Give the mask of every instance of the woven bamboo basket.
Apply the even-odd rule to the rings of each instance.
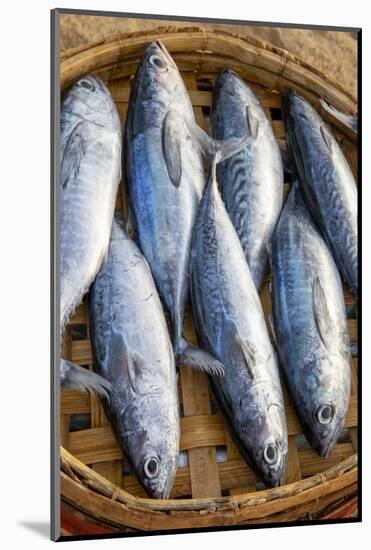
[[[181,407],[181,451],[187,451],[187,464],[178,469],[170,500],[161,501],[147,498],[135,477],[128,471],[126,462],[116,442],[98,398],[71,391],[63,391],[61,399],[61,463],[62,533],[71,533],[71,513],[86,519],[79,527],[79,534],[121,532],[133,530],[167,530],[204,528],[294,521],[316,517],[336,517],[324,513],[337,503],[352,502],[354,516],[357,481],[357,357],[352,357],[352,391],[347,421],[348,436],[339,442],[328,459],[319,458],[308,445],[303,444],[302,430],[288,395],[284,388],[289,437],[289,456],[287,474],[284,486],[267,490],[242,458],[216,405],[205,375],[185,367],[180,367],[179,396]],[[115,36],[87,47],[68,51],[61,55],[60,75],[62,91],[84,74],[94,71],[107,83],[115,100],[123,125],[126,117],[131,80],[145,48],[152,40],[161,39],[177,63],[189,92],[198,124],[208,131],[213,83],[222,67],[232,68],[253,87],[271,121],[278,141],[284,143],[284,129],[282,120],[280,91],[287,85],[293,87],[312,102],[331,126],[355,174],[357,170],[357,141],[350,131],[320,107],[319,98],[324,97],[337,108],[350,113],[356,112],[356,101],[343,87],[288,52],[251,39],[243,39],[227,33],[206,31],[197,28],[181,29],[166,27],[155,31]],[[63,356],[92,370],[93,360],[89,335],[89,322],[86,298],[74,315],[65,333],[63,344]],[[344,288],[351,342],[357,342],[357,310],[355,302],[348,289]],[[267,321],[271,311],[269,274],[260,295]],[[126,211],[126,181],[122,181],[117,198],[117,208]],[[191,341],[196,339],[191,313],[187,312],[185,334]],[[217,460],[221,449],[225,460]],[[286,178],[285,193],[289,182]]]

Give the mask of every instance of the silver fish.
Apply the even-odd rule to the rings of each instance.
[[[357,188],[353,175],[341,149],[329,128],[313,107],[301,96],[293,90],[287,88],[283,94],[283,109],[288,145],[298,171],[304,199],[308,209],[317,223],[331,250],[339,270],[348,283],[353,294],[357,295],[358,263],[357,211]]]
[[[108,89],[98,77],[89,75],[82,78],[73,85],[64,98],[61,109],[60,178],[60,322],[62,334],[69,319],[92,283],[107,253],[118,185],[121,178],[121,131],[119,118],[115,105]],[[104,393],[108,386],[106,382],[93,373],[61,359],[60,374],[62,387],[79,389],[90,388]]]
[[[218,191],[215,169],[215,162],[226,157],[222,146],[219,150],[219,159],[214,157],[212,170],[201,202],[193,235],[191,267],[191,284],[192,302],[198,337],[203,346],[219,359],[225,369],[225,375],[219,378],[211,377],[213,391],[222,410],[229,422],[237,444],[246,460],[259,471],[268,486],[275,487],[283,483],[287,462],[287,429],[283,398],[275,353],[269,338],[262,308],[241,244]]]
[[[250,87],[231,70],[223,70],[216,83],[213,94],[212,137],[223,140],[231,137],[239,138],[251,132],[251,116],[255,119],[259,125],[257,138],[240,152],[217,166],[217,177],[224,203],[241,242],[256,288],[260,289],[268,268],[273,232],[282,207],[283,195],[283,171],[281,154],[270,123],[258,99]]]
[[[350,360],[349,339],[343,293],[339,274],[328,247],[313,223],[303,201],[297,181],[291,190],[275,232],[273,243],[273,297],[275,330],[280,360],[285,372],[288,386],[300,420],[308,440],[321,457],[329,456],[344,425],[350,396]]]
[[[194,123],[193,109],[186,89],[178,69],[165,47],[159,42],[153,42],[148,47],[138,68],[131,92],[125,135],[125,159],[129,192],[134,211],[140,246],[149,264],[158,289],[171,315],[173,330],[173,345],[177,362],[213,373],[221,373],[223,369],[221,364],[207,353],[191,345],[183,336],[184,311],[189,299],[189,268],[191,237],[198,206],[205,183],[204,167],[199,147],[194,142],[188,128],[188,123]]]
[[[119,444],[141,483],[150,496],[157,498],[168,498],[173,484],[179,450],[179,410],[174,356],[163,311],[149,267],[135,243],[129,237],[115,218],[113,225],[107,262],[103,265],[92,286],[89,299],[93,349],[96,371],[112,385],[109,404],[105,403],[107,413]]]

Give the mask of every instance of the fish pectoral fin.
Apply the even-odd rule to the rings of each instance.
[[[177,347],[176,354],[176,359],[178,364],[183,364],[186,366],[197,369],[207,374],[215,376],[224,376],[225,370],[221,362],[205,351],[192,345],[183,338]]]
[[[150,370],[148,363],[139,353],[129,349],[122,335],[114,332],[111,336],[110,341],[110,355],[109,362],[111,366],[112,378],[116,380],[123,378],[127,380],[134,393],[140,393],[140,380],[144,375],[144,373]]]
[[[254,379],[254,367],[258,361],[258,355],[257,351],[252,344],[244,340],[241,336],[234,320],[225,313],[223,324],[223,330],[225,334],[226,342],[229,348],[229,354],[233,356],[237,354],[241,357],[248,373],[251,379]]]
[[[244,139],[245,139],[249,138],[251,142],[255,140],[257,138],[259,130],[264,128],[267,124],[264,122],[259,123],[258,119],[257,118],[253,116],[252,111],[249,105],[246,105],[245,110],[246,115],[247,133]]]
[[[239,339],[239,344],[241,347],[242,352],[242,356],[246,369],[249,374],[251,379],[254,379],[255,377],[254,369],[259,362],[259,357],[256,348],[252,344],[242,340],[243,339]]]
[[[139,353],[135,352],[129,352],[127,358],[128,371],[130,383],[134,393],[142,394],[140,380],[144,378],[146,372],[149,372],[150,368],[148,363]]]
[[[274,341],[277,347],[277,341],[276,333],[275,329],[273,316],[274,315],[270,314],[268,316],[268,321],[272,336]]]
[[[334,140],[333,142],[334,138],[331,135],[326,125],[322,124],[320,127],[320,130],[321,134],[326,146],[331,154],[335,154]]]
[[[324,290],[321,282],[318,276],[315,276],[313,283],[313,303],[314,313],[317,329],[321,339],[325,347],[330,350],[334,341],[334,325],[332,322]]]
[[[284,143],[280,142],[278,143],[281,155],[282,162],[284,170],[290,174],[294,174],[295,172],[295,168],[294,161],[288,150],[288,149]]]
[[[109,392],[112,391],[112,384],[106,379],[94,372],[61,358],[60,365],[60,379],[62,388],[75,390],[86,393],[87,392],[99,394],[102,398],[109,400]]]
[[[182,125],[182,121],[176,112],[170,110],[166,115],[163,122],[162,133],[162,143],[163,153],[165,160],[169,177],[173,185],[178,188],[180,184],[182,175],[181,147]]]
[[[138,235],[137,228],[136,220],[134,210],[132,205],[130,201],[128,204],[127,215],[125,226],[125,229],[129,236],[134,240],[136,240]]]
[[[63,152],[63,155],[61,161],[61,169],[60,180],[62,188],[66,187],[69,180],[76,177],[79,171],[81,162],[86,152],[87,145],[81,132],[81,126],[82,122],[80,122],[74,129],[69,137]]]

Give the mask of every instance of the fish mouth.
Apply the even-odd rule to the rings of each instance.
[[[333,436],[328,442],[321,442],[317,444],[316,449],[317,454],[322,458],[329,458],[330,455],[334,446],[335,441]]]
[[[268,488],[276,488],[282,486],[284,482],[285,478],[286,471],[284,467],[283,469],[280,469],[280,471],[278,475],[265,475],[263,476],[264,482]]]
[[[162,499],[168,499],[172,490],[176,474],[176,466],[173,470],[166,474],[164,472],[162,479],[157,478],[152,480],[146,479],[142,484],[147,492],[151,498]]]
[[[146,484],[145,488],[149,495],[153,498],[164,500],[164,499],[168,499],[170,495],[172,487],[172,479],[168,478],[165,483],[165,484],[161,491],[161,489],[159,489],[156,483],[150,483]]]
[[[227,68],[223,68],[219,74],[219,77],[217,78],[221,79],[225,77],[228,77],[239,78],[236,72],[231,69]]]
[[[170,496],[171,491],[173,486],[176,474],[176,468],[173,473],[170,475],[168,475],[163,489],[161,495],[160,499],[168,499]]]
[[[302,96],[292,88],[288,87],[284,87],[281,92],[281,94],[284,100],[287,101],[288,101],[294,98],[298,98],[302,99]]]
[[[281,99],[282,111],[285,128],[287,129],[292,113],[293,101],[297,94],[293,89],[288,87],[284,87],[281,93]]]
[[[275,488],[279,487],[283,485],[285,481],[287,466],[287,453],[281,456],[279,468],[275,471],[271,471],[268,475],[264,475],[264,481],[268,488]]]
[[[321,458],[329,458],[333,449],[336,444],[341,431],[343,426],[343,421],[341,421],[338,426],[334,431],[330,438],[324,441],[319,442],[316,447],[316,451]]]
[[[156,486],[149,484],[148,484],[147,488],[146,486],[147,491],[152,498],[161,499],[166,498],[162,495],[164,495],[164,489],[163,491],[159,490]]]

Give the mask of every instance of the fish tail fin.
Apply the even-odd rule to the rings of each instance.
[[[109,392],[112,388],[111,383],[96,373],[75,364],[65,359],[61,359],[60,366],[60,373],[61,387],[64,389],[70,389],[85,392],[96,393],[103,397],[109,401]]]
[[[178,364],[183,364],[186,366],[197,369],[205,373],[216,376],[224,376],[225,370],[223,364],[207,352],[198,348],[190,343],[183,337],[177,342],[175,349],[176,360]]]
[[[258,133],[258,120],[250,114],[249,123],[248,125],[249,129],[245,136],[238,138],[232,138],[221,140],[213,139],[193,121],[187,120],[185,122],[191,136],[199,146],[204,156],[208,158],[209,162],[213,166],[235,155],[256,140]]]

